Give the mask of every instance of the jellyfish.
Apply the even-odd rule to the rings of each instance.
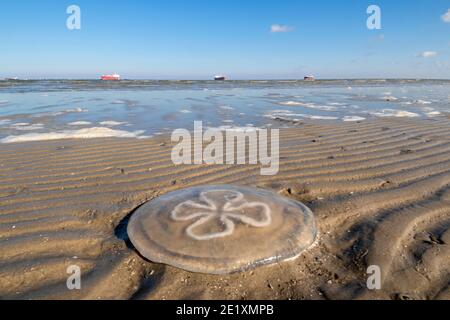
[[[170,265],[190,272],[223,275],[249,270],[259,266],[277,263],[296,258],[313,244],[317,235],[314,213],[302,203],[281,196],[270,191],[240,186],[218,185],[220,186],[204,186],[185,189],[169,193],[143,205],[130,218],[127,230],[129,238],[136,249],[141,255],[152,262]]]

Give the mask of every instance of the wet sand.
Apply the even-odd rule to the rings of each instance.
[[[444,117],[432,119],[387,119],[340,124],[304,122],[291,129],[283,129],[280,137],[281,161],[279,174],[273,177],[261,176],[259,166],[174,166],[169,158],[172,144],[168,138],[66,140],[0,145],[0,298],[7,299],[450,299],[450,119]],[[152,263],[142,258],[127,240],[125,219],[142,203],[171,191],[204,184],[234,184],[265,188],[304,202],[315,212],[320,235],[316,245],[305,252],[296,260],[228,276],[216,276],[190,273],[171,267]],[[75,264],[82,268],[82,290],[69,291],[66,286],[67,267]],[[379,265],[382,271],[382,289],[377,291],[366,290],[367,268],[371,265]]]

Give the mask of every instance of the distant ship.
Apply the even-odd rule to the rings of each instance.
[[[120,79],[120,75],[119,75],[115,73],[116,74],[108,75],[103,75],[101,78],[101,80],[106,81],[119,81]]]
[[[304,77],[304,81],[315,81],[315,77],[311,75],[306,76]]]
[[[227,80],[227,77],[223,75],[218,75],[214,77],[214,80],[217,81],[223,81]]]

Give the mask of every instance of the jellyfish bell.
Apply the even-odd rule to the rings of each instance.
[[[251,269],[259,266],[294,259],[313,244],[316,238],[316,227],[313,212],[302,203],[288,199],[266,190],[224,185],[226,186],[209,186],[190,188],[170,193],[149,202],[140,207],[131,218],[128,225],[128,236],[139,253],[150,261],[169,265],[193,272],[212,274],[228,274]]]

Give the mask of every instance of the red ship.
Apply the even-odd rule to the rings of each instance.
[[[111,74],[113,75],[103,75],[101,78],[101,80],[106,81],[119,81],[120,79],[120,75],[116,74]]]

